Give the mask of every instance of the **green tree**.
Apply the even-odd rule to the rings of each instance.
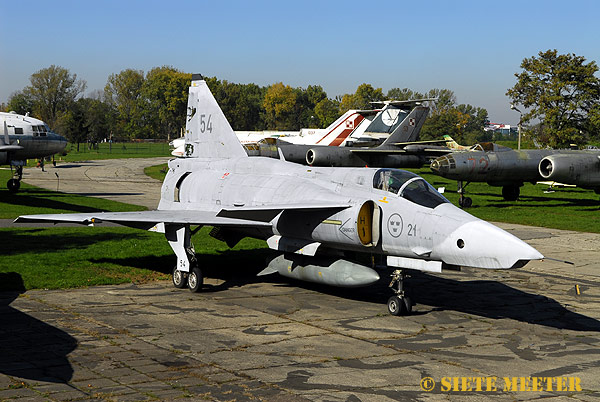
[[[291,87],[279,82],[267,88],[263,102],[265,113],[265,120],[268,129],[285,130],[292,130],[297,128],[296,117],[295,113],[296,109],[297,93]]]
[[[111,113],[116,116],[114,124],[114,135],[118,138],[135,138],[143,136],[143,132],[140,109],[142,87],[144,83],[144,73],[140,70],[127,69],[115,74],[111,74],[104,89],[104,95],[105,101],[111,109]]]
[[[594,111],[600,101],[600,80],[594,75],[599,69],[594,61],[587,63],[584,57],[573,54],[558,54],[557,50],[548,50],[544,52],[539,52],[538,57],[525,58],[519,66],[524,70],[515,74],[517,81],[514,87],[510,89],[506,93],[513,103],[521,105],[528,110],[523,115],[523,122],[529,122],[538,118],[542,123],[544,131],[543,138],[538,138],[552,147],[562,147],[567,146],[571,143],[582,143],[586,140],[586,136],[595,128],[594,117]]]
[[[84,120],[82,126],[85,130],[87,137],[86,139],[88,143],[95,144],[109,138],[111,129],[111,114],[110,105],[98,99],[88,98],[80,98],[77,103],[82,108]]]
[[[354,94],[344,94],[340,103],[340,113],[344,113],[351,109],[372,109],[370,102],[381,101],[385,99],[384,95],[381,88],[374,89],[370,84],[363,83],[359,86]]]
[[[165,139],[178,137],[186,122],[188,90],[191,78],[191,74],[184,73],[168,66],[154,68],[148,72],[141,90],[140,109],[142,117],[144,134],[145,138],[158,138]]]
[[[321,128],[325,128],[335,121],[339,116],[339,102],[328,98],[324,98],[319,102],[316,105],[314,109],[315,115],[318,118]]]
[[[453,91],[448,89],[439,89],[435,88],[428,91],[425,95],[426,98],[433,98],[437,99],[435,102],[435,110],[450,110],[456,106],[456,97]]]
[[[263,103],[264,96],[266,89],[254,84],[239,84],[231,83],[225,80],[221,82],[215,77],[205,79],[214,96],[231,125],[236,130],[262,130],[266,127],[263,118],[264,114]]]
[[[87,136],[87,131],[85,127],[85,115],[80,100],[78,100],[70,105],[69,109],[59,112],[56,124],[56,128],[59,133],[67,138],[70,143],[77,144],[77,151],[79,151],[81,143],[86,142]]]
[[[51,65],[52,66],[40,70],[31,75],[30,79],[31,85],[25,88],[24,92],[33,99],[34,108],[33,113],[38,117],[43,120],[52,128],[56,123],[59,113],[67,110],[80,94],[82,94],[86,87],[86,82],[82,80],[78,80],[76,74],[71,74],[68,69],[59,66]]]
[[[407,88],[399,89],[401,88],[393,88],[387,91],[386,98],[390,100],[406,100],[423,99],[424,95],[420,93]]]
[[[6,106],[6,111],[14,111],[19,114],[25,115],[27,112],[32,113],[34,108],[34,100],[28,92],[22,91],[17,91],[11,95]]]
[[[486,109],[469,105],[461,104],[453,107],[438,109],[432,113],[425,122],[420,133],[420,139],[424,140],[435,139],[441,139],[443,135],[449,135],[456,141],[462,144],[472,144],[481,141],[488,140],[484,128],[488,121],[488,113]]]

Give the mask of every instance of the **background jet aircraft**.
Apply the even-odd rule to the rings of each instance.
[[[347,146],[341,147],[336,147],[317,145],[290,144],[281,139],[264,139],[260,145],[260,155],[278,158],[280,152],[287,161],[317,166],[346,167],[360,167],[364,166],[381,167],[420,167],[432,157],[450,152],[450,148],[433,144],[445,143],[445,140],[417,141],[420,130],[428,114],[429,107],[419,106],[422,102],[432,99],[413,101],[398,101],[386,102],[382,110],[370,124],[365,133],[373,138],[379,133],[383,141],[380,146],[370,147]],[[391,124],[390,110],[397,110],[393,116],[401,122]],[[392,131],[382,136],[386,126]],[[400,106],[408,109],[398,112]]]
[[[285,139],[286,143],[312,145],[318,144],[328,146],[344,146],[348,141],[355,142],[367,142],[372,143],[377,141],[377,137],[361,137],[373,119],[381,110],[349,110],[324,129],[304,128],[299,131],[234,131],[239,140],[246,148],[249,154],[253,156],[265,156],[278,157],[276,149],[274,155],[261,155],[260,143],[266,144],[266,148],[262,148],[263,152],[270,153],[271,149],[270,144],[277,139]],[[184,155],[184,150],[185,138],[179,138],[169,143],[175,148],[172,152],[173,156],[180,157]],[[262,140],[272,140],[268,142]]]
[[[63,137],[51,131],[47,125],[42,121],[31,117],[27,115],[22,115],[11,112],[10,113],[0,112],[0,120],[3,127],[3,135],[0,139],[0,165],[7,164],[15,168],[14,175],[7,183],[9,191],[14,192],[18,191],[22,177],[23,169],[27,159],[35,159],[48,157],[63,151],[68,141]]]
[[[585,150],[581,151],[566,151],[547,156],[542,159],[539,164],[539,172],[542,178],[556,182],[573,185],[583,188],[592,189],[598,194],[600,194],[600,150]]]
[[[473,148],[469,151],[455,152],[439,157],[432,162],[430,167],[433,172],[443,177],[458,181],[459,205],[465,207],[471,206],[472,202],[471,198],[464,196],[464,187],[463,182],[485,182],[492,186],[501,186],[504,199],[508,201],[517,200],[520,193],[520,188],[526,182],[535,183],[542,180],[551,180],[569,184],[579,183],[583,188],[590,188],[598,190],[600,188],[598,151],[580,150],[514,150],[494,144],[488,143],[496,147]],[[494,150],[486,152],[487,148]]]
[[[268,246],[279,253],[261,274],[277,272],[284,276],[331,285],[349,287],[364,286],[379,280],[379,273],[371,267],[350,259],[346,253],[368,256],[379,255],[385,262],[383,269],[393,269],[394,294],[388,301],[388,310],[394,315],[411,312],[412,302],[403,289],[404,268],[434,272],[466,266],[496,269],[521,267],[530,260],[543,258],[541,254],[521,240],[489,223],[476,218],[451,204],[422,178],[410,172],[394,169],[308,167],[277,159],[248,156],[201,76],[193,75],[189,95],[185,142],[186,157],[171,160],[163,186],[158,210],[137,212],[61,214],[21,216],[16,222],[43,221],[89,224],[112,222],[131,227],[163,232],[178,259],[173,271],[173,284],[179,288],[186,287],[195,292],[200,290],[203,282],[202,267],[198,266],[191,240],[193,226],[211,225],[215,228],[211,233],[231,246],[246,236],[266,239]]]

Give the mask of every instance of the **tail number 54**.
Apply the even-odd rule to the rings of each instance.
[[[200,117],[200,131],[201,133],[205,133],[207,131],[212,134],[212,129],[211,114],[205,115],[207,114],[201,114]]]

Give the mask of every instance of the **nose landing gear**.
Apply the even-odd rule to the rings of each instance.
[[[7,186],[8,190],[12,193],[16,193],[20,188],[20,182],[22,178],[23,174],[23,166],[21,165],[17,165],[15,166],[15,170],[13,173],[13,177],[7,181]],[[11,164],[11,169],[14,165]]]
[[[388,299],[388,309],[389,313],[395,316],[404,315],[411,315],[413,303],[411,299],[406,293],[404,289],[404,280],[409,276],[405,274],[404,270],[394,270],[392,274],[392,280],[389,286],[394,292],[395,294]]]

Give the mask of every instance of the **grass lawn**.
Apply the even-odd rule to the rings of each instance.
[[[493,187],[483,183],[470,183],[466,189],[467,195],[473,199],[473,206],[466,210],[475,216],[488,221],[514,223],[528,225],[578,231],[600,233],[600,196],[593,191],[576,188],[555,188],[554,192],[546,193],[548,185],[526,183],[521,189],[519,200],[513,202],[504,200],[501,194],[501,187]],[[422,176],[436,188],[445,187],[444,196],[450,200],[453,204],[458,205],[457,183],[453,181],[434,175],[428,167],[420,169],[409,169]]]
[[[163,163],[165,164],[161,164],[153,166],[148,167],[143,170],[146,175],[151,177],[162,182],[164,179],[166,175],[168,168],[168,163]]]
[[[120,227],[82,227],[23,228],[0,228],[0,290],[16,290],[70,288],[95,285],[114,284],[133,282],[138,283],[161,279],[169,279],[176,260],[174,254],[162,234]],[[203,228],[193,238],[200,264],[211,277],[220,277],[219,266],[233,266],[243,260],[249,274],[255,274],[269,252],[264,241],[245,239],[233,249],[229,249],[225,244],[208,236],[209,228]]]
[[[167,142],[154,143],[152,142],[139,142],[134,143],[113,143],[112,145],[108,143],[102,143],[98,144],[98,149],[88,149],[88,145],[84,143],[79,145],[79,152],[76,144],[69,143],[66,148],[67,156],[55,156],[56,161],[65,161],[69,162],[102,159],[131,158],[143,158],[163,156],[167,157],[171,156],[171,150]]]
[[[11,171],[2,169],[0,172],[0,219],[14,219],[20,215],[29,214],[62,213],[101,211],[131,211],[144,210],[145,207],[117,202],[104,199],[57,192],[40,188],[21,182],[21,189],[15,194],[9,192],[6,188],[6,183],[11,177]]]

